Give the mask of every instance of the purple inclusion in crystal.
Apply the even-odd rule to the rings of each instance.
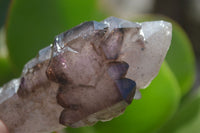
[[[132,94],[134,93],[136,88],[136,84],[135,81],[131,80],[132,79],[123,78],[121,79],[119,79],[115,81],[120,92],[124,100],[125,100],[129,103],[131,103],[131,102],[133,98],[131,94]]]

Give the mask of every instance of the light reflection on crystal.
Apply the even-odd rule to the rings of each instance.
[[[0,104],[4,102],[5,100],[10,98],[11,97],[15,94],[16,94],[19,88],[20,83],[20,79],[15,79],[11,81],[6,84],[2,87],[0,87]]]

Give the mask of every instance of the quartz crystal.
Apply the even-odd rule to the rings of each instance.
[[[0,88],[0,117],[7,125],[11,133],[24,133],[47,132],[63,128],[63,125],[73,127],[79,127],[92,125],[99,121],[106,121],[122,114],[128,105],[132,102],[133,98],[140,98],[140,94],[139,89],[147,87],[152,80],[157,74],[168,50],[171,42],[171,34],[172,27],[170,23],[163,21],[158,21],[139,23],[135,23],[114,17],[110,17],[100,22],[92,21],[83,23],[57,36],[53,44],[39,51],[37,57],[28,62],[25,66],[22,74],[20,78],[12,81]]]

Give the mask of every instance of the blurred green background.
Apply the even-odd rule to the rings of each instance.
[[[71,133],[108,133],[112,132],[119,133],[123,132],[128,133],[186,133],[190,132],[195,133],[199,133],[200,129],[200,98],[199,77],[199,67],[200,49],[198,33],[197,32],[200,28],[200,1],[196,0],[167,0],[169,1],[156,0],[71,0],[0,0],[0,86],[13,78],[19,77],[25,63],[36,55],[38,51],[52,43],[56,35],[69,29],[83,22],[93,20],[100,21],[109,16],[114,16],[134,21],[140,21],[163,20],[170,21],[173,25],[173,32],[172,43],[166,58],[157,77],[152,82],[148,88],[141,90],[142,96],[141,100],[134,100],[127,109],[124,114],[108,122],[99,122],[94,126],[75,129],[71,128],[65,128],[66,132]]]

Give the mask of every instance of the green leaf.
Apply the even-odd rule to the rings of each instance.
[[[4,27],[0,29],[0,58],[8,58],[8,51],[6,46],[5,35],[5,31]]]
[[[10,61],[6,58],[0,58],[0,86],[1,86],[5,83],[9,81],[10,79],[14,77],[13,71],[11,65]]]
[[[143,97],[139,100],[133,100],[132,104],[125,109],[125,113],[118,117],[113,119],[113,120],[106,122],[100,122],[96,125],[94,126],[95,130],[95,133],[112,133],[110,132],[119,133],[125,132],[128,133],[149,133],[154,131],[163,125],[174,113],[179,103],[180,97],[180,89],[176,80],[173,74],[167,65],[165,62],[162,66],[160,71],[158,75],[152,82],[149,87],[141,91]],[[71,129],[72,131],[76,131],[78,129]]]
[[[195,133],[199,133],[200,129],[199,122],[200,124],[200,89],[199,87],[199,92],[196,93],[196,91],[191,94],[187,97],[185,98],[180,107],[174,116],[159,132],[160,133]]]
[[[14,77],[13,70],[12,72],[12,67],[10,66],[12,66],[9,60],[9,58],[7,48],[5,42],[5,32],[4,28],[1,28],[0,31],[0,86],[1,86],[6,82],[7,82],[12,78]]]
[[[192,45],[188,37],[184,31],[177,23],[173,22],[172,21],[173,27],[173,32],[172,43],[168,53],[166,57],[166,61],[167,61],[171,69],[174,73],[180,85],[182,91],[182,95],[185,95],[192,87],[194,83],[195,79],[195,62],[194,53],[192,49]]]
[[[7,41],[8,47],[10,54],[11,59],[17,70],[18,74],[20,73],[25,63],[36,55],[38,50],[52,43],[54,39],[55,35],[59,34],[76,25],[84,21],[88,20],[92,20],[98,18],[98,13],[96,13],[95,1],[91,0],[87,1],[69,0],[58,0],[60,1],[52,0],[13,0],[9,13],[9,16],[7,22]]]
[[[195,77],[195,58],[191,43],[187,35],[181,27],[174,21],[166,17],[162,16],[150,15],[146,15],[148,16],[143,15],[143,16],[134,19],[132,20],[139,21],[146,21],[163,20],[171,22],[173,26],[172,37],[172,42],[169,50],[166,57],[166,60],[169,66],[175,75],[177,79],[181,89],[182,96],[184,95],[190,90],[194,83]]]
[[[200,129],[200,125],[199,127],[200,121],[200,93],[198,93],[197,97],[196,95],[193,101],[192,99],[190,104],[189,102],[186,106],[188,107],[182,107],[186,109],[182,109],[182,112],[179,112],[182,113],[182,117],[181,114],[180,115],[181,118],[188,118],[186,119],[180,119],[185,121],[185,124],[181,126],[181,128],[174,132],[177,133],[190,133],[188,132],[195,133],[199,133]],[[199,89],[200,91],[200,88]]]
[[[77,25],[86,21],[94,20],[96,21],[100,21],[104,19],[105,19],[106,15],[102,13],[102,12],[98,10],[98,1],[94,0],[66,0],[66,4],[63,8],[67,17],[67,27],[68,29],[73,27]]]
[[[8,7],[10,3],[11,0],[0,0],[0,28],[4,26],[5,22],[5,20],[7,13]]]
[[[75,128],[71,128],[69,127],[65,129],[66,133],[95,133],[95,131],[93,127],[89,127]]]

